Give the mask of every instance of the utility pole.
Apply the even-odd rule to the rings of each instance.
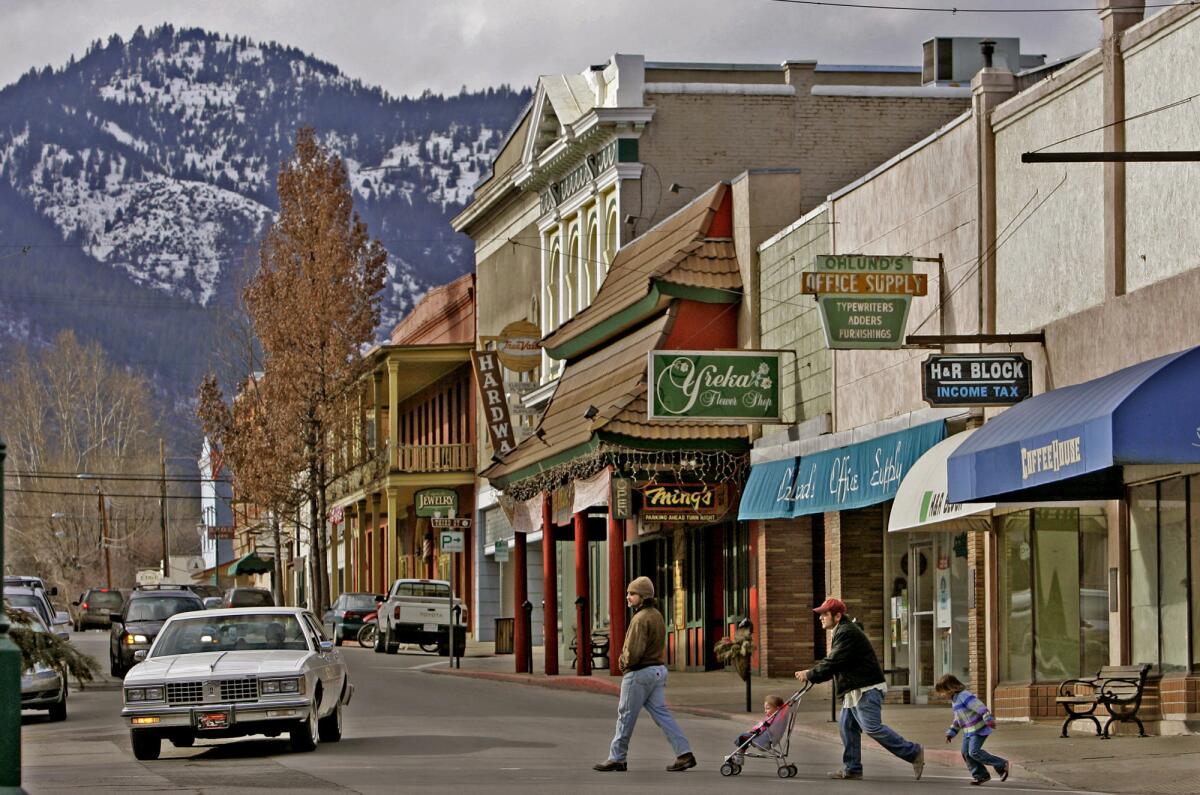
[[[164,440],[160,437],[160,525],[162,541],[162,576],[164,581],[169,581],[170,573],[168,538],[166,515],[166,498],[165,445]]]
[[[110,590],[112,586],[108,520],[105,503],[105,499],[101,490],[97,486],[97,492],[99,508],[102,524],[102,536],[101,543],[104,554],[106,585]]]

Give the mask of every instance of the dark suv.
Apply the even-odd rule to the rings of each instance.
[[[139,586],[132,591],[122,611],[111,615],[112,627],[110,633],[110,671],[112,676],[121,677],[135,664],[134,655],[136,651],[149,649],[166,619],[178,613],[203,610],[204,606],[199,596],[185,586],[179,585],[161,585],[148,587]]]
[[[73,628],[78,632],[92,627],[107,628],[112,627],[110,617],[112,613],[118,612],[122,609],[125,597],[120,590],[105,588],[91,588],[84,592],[77,601],[71,603],[76,609],[76,615]]]
[[[271,591],[263,588],[243,587],[234,587],[227,591],[221,604],[221,608],[256,607],[272,607],[276,605]]]

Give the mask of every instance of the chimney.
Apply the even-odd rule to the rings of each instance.
[[[979,42],[983,60],[983,68],[993,68],[993,59],[996,43],[994,40],[984,39]]]

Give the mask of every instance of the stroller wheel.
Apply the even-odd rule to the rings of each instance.
[[[734,769],[735,770],[734,766],[730,763],[726,762],[721,766],[720,771],[721,775],[727,777],[735,775]]]
[[[788,778],[792,775],[790,766],[784,766],[777,767],[777,774],[779,778]]]
[[[794,777],[798,775],[798,769],[796,765],[790,764],[788,767],[789,773],[789,777]]]
[[[735,776],[740,774],[742,771],[742,765],[735,764],[733,767],[733,773]]]

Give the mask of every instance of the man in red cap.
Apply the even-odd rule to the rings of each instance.
[[[881,708],[886,689],[885,678],[872,645],[860,627],[846,617],[846,605],[840,599],[829,597],[813,611],[818,614],[822,628],[833,631],[831,647],[828,655],[811,669],[796,672],[795,677],[802,682],[819,683],[833,679],[835,694],[843,698],[839,727],[844,748],[842,769],[828,774],[833,779],[862,779],[861,735],[864,731],[888,751],[912,764],[916,780],[920,780],[924,766],[923,746],[905,739],[881,722]]]

